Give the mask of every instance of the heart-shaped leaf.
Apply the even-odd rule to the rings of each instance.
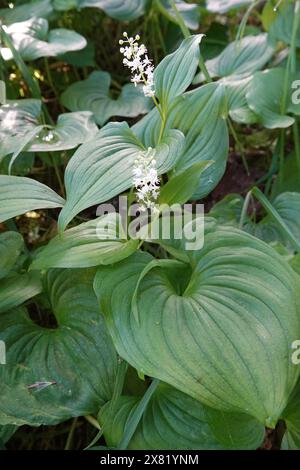
[[[55,126],[44,126],[41,122],[41,103],[39,100],[27,99],[22,100],[10,101],[0,107],[0,123],[1,127],[0,134],[1,141],[0,146],[0,158],[12,153],[19,153],[23,150],[34,152],[48,152],[71,149],[92,138],[98,130],[98,128],[94,121],[92,113],[88,112],[81,112],[67,113],[59,115]]]
[[[48,31],[48,21],[43,18],[33,18],[25,21],[14,23],[6,27],[6,33],[10,36],[14,46],[24,60],[29,61],[44,57],[51,57],[66,53],[66,52],[79,50],[84,48],[87,43],[84,37],[74,31],[61,28]],[[12,54],[10,50],[6,48],[1,48],[1,53],[4,60],[8,60],[12,58]]]
[[[62,207],[65,202],[60,196],[47,186],[35,180],[24,177],[0,175],[0,222],[2,222],[16,216],[32,210],[44,208],[51,208]]]
[[[64,229],[73,217],[86,208],[108,200],[132,186],[134,162],[139,154],[146,150],[127,124],[128,123],[110,123],[97,133],[93,140],[83,145],[75,152],[68,165],[65,172],[65,183],[67,195],[67,201],[59,217],[59,224],[60,230]],[[157,164],[157,169],[159,174],[165,173],[175,166],[184,145],[184,138],[181,132],[177,130],[170,130],[156,149],[153,150]]]
[[[74,83],[67,88],[61,95],[61,102],[66,108],[72,111],[90,111],[94,114],[96,122],[102,126],[113,116],[135,117],[141,114],[146,114],[152,107],[150,99],[145,97],[141,89],[132,84],[128,84],[123,87],[120,96],[115,100],[110,94],[111,77],[109,73],[100,71],[95,71],[85,80]]]
[[[246,36],[241,39],[232,42],[223,50],[221,54],[205,63],[211,77],[225,77],[231,75],[246,76],[262,68],[270,59],[275,51],[275,47],[273,43],[269,38],[268,34],[265,33],[253,36]],[[204,78],[200,75],[194,82],[200,81],[200,77]]]
[[[94,286],[109,329],[119,354],[142,373],[161,379],[209,406],[222,410],[249,414],[268,427],[274,427],[284,408],[299,375],[299,369],[291,363],[291,344],[300,334],[299,307],[299,280],[291,268],[271,247],[249,235],[227,226],[207,231],[203,250],[190,252],[190,267],[184,263],[179,267],[165,265],[149,270],[141,279],[141,274],[153,258],[146,253],[138,253],[114,266],[98,268]],[[132,299],[135,294],[139,316],[138,322],[132,312]],[[136,294],[137,281],[139,286]]]
[[[63,233],[58,235],[53,239],[38,254],[32,265],[32,269],[47,269],[50,267],[56,267],[73,268],[97,266],[101,264],[111,264],[119,261],[131,255],[138,248],[139,240],[129,240],[118,238],[120,233],[117,215],[113,213],[98,218],[67,230]]]
[[[99,408],[112,397],[117,363],[116,354],[97,306],[97,301],[92,289],[93,271],[81,270],[50,270],[47,275],[45,291],[48,297],[58,324],[56,328],[45,328],[34,323],[24,309],[13,310],[0,315],[0,339],[6,343],[6,366],[0,368],[0,387],[1,393],[0,424],[29,424],[34,425],[58,423],[74,416],[79,416],[98,412]]]
[[[209,409],[194,399],[166,384],[160,383],[152,396],[148,405],[129,444],[128,449],[157,450],[173,450],[178,449],[182,450],[201,449],[243,448],[254,449],[261,444],[264,434],[264,427],[249,417],[241,415],[233,415],[213,410],[214,414],[214,422],[211,416],[207,416]],[[114,417],[109,416],[109,402],[104,406],[100,414],[100,422],[103,427],[106,441],[109,447],[116,447],[120,441],[127,423],[140,401],[140,397],[130,396],[121,396],[117,404]],[[208,423],[209,419],[218,430],[217,418],[223,421],[223,434],[230,444],[223,446],[217,439]]]

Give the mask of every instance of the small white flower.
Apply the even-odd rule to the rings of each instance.
[[[139,208],[142,213],[147,209],[151,209],[151,211],[157,211],[156,203],[159,193],[159,180],[157,171],[156,166],[156,161],[153,156],[153,150],[150,146],[146,153],[140,153],[138,157],[135,162],[135,165],[133,169],[133,183],[136,189],[136,196],[139,203]]]
[[[131,37],[128,37],[128,32],[123,32],[124,41],[122,38],[119,42],[120,46],[121,45],[127,44],[127,46],[119,48],[124,57],[123,60],[123,64],[129,68],[134,75],[131,80],[135,85],[135,86],[139,83],[143,83],[143,91],[145,96],[154,97],[155,95],[154,85],[153,78],[154,67],[152,63],[147,54],[147,49],[144,44],[139,45],[138,43],[140,36],[136,34],[135,38]]]
[[[44,142],[48,142],[47,143],[52,141],[54,138],[55,137],[53,132],[51,131],[49,131],[47,135],[46,133],[46,135],[42,137],[42,141]]]

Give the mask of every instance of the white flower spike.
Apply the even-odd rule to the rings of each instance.
[[[143,83],[143,91],[146,97],[154,97],[155,95],[153,76],[154,67],[147,54],[147,49],[144,44],[139,45],[140,36],[138,34],[134,37],[128,37],[127,32],[122,33],[125,39],[121,39],[118,43],[122,46],[119,51],[124,55],[123,64],[130,69],[133,76],[131,80],[135,86],[139,83]]]
[[[140,153],[138,157],[135,162],[135,165],[133,171],[133,183],[137,191],[136,192],[137,200],[140,205],[139,208],[142,213],[148,209],[154,212],[157,212],[156,201],[158,197],[159,193],[159,180],[157,171],[156,166],[156,161],[153,155],[153,150],[150,146],[145,154]]]

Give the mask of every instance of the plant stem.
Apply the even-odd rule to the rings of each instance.
[[[244,202],[242,209],[241,215],[240,218],[239,227],[242,231],[244,224],[245,220],[248,210],[249,206],[252,196],[252,191],[249,191],[246,196]]]
[[[250,173],[248,163],[246,159],[244,147],[243,146],[239,139],[237,134],[231,121],[230,117],[228,117],[227,121],[232,135],[239,150],[240,151],[244,167],[249,177]]]
[[[300,145],[299,134],[299,130],[297,120],[295,120],[295,122],[293,125],[293,134],[295,149],[296,158],[298,171],[300,172]]]
[[[65,449],[63,450],[70,450],[71,448],[73,438],[78,418],[74,418],[71,425],[70,429],[65,446]]]
[[[50,152],[50,157],[56,174],[60,189],[62,197],[66,198],[65,197],[65,193],[64,184],[61,177],[59,169],[57,165],[56,159],[53,154],[54,153]]]

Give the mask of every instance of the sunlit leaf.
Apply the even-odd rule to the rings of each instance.
[[[145,97],[140,87],[136,87],[132,84],[125,84],[119,96],[115,100],[110,91],[111,81],[110,74],[106,72],[95,71],[85,80],[74,83],[63,92],[61,96],[61,102],[66,108],[72,111],[90,111],[94,114],[96,122],[101,126],[113,116],[135,117],[141,114],[145,114],[152,108],[152,103],[150,99]]]

